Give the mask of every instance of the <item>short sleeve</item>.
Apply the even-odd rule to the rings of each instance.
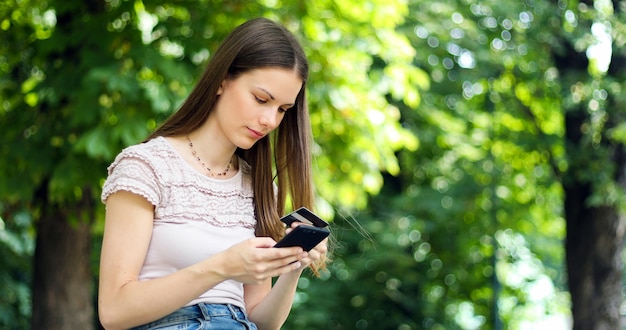
[[[148,157],[143,157],[139,154],[131,152],[127,149],[118,155],[115,160],[108,168],[108,176],[103,186],[101,197],[102,202],[106,203],[107,198],[111,195],[119,191],[127,191],[142,196],[155,206],[159,205],[161,193],[159,182],[154,166],[149,162]]]

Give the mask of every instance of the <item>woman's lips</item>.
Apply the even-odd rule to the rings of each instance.
[[[261,132],[254,130],[250,128],[248,128],[253,138],[259,139],[266,135]]]

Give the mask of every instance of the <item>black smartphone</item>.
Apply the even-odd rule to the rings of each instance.
[[[327,228],[323,228],[315,227],[307,225],[301,225],[295,228],[280,240],[274,247],[278,248],[281,247],[286,247],[299,246],[303,248],[303,250],[308,252],[316,246],[330,234],[330,232]]]
[[[290,228],[293,222],[301,222],[304,224],[295,228],[279,241],[274,247],[284,247],[299,246],[308,252],[317,245],[324,239],[330,235],[330,230],[326,228],[329,224],[304,206],[284,216],[280,220]]]

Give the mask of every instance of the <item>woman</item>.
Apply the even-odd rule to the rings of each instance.
[[[278,329],[288,317],[300,273],[309,266],[315,271],[324,265],[327,246],[325,241],[307,253],[298,247],[271,248],[286,232],[278,217],[285,212],[287,195],[292,199],[291,207],[313,207],[310,149],[311,132],[305,95],[308,66],[303,50],[292,34],[282,27],[266,19],[254,19],[239,26],[227,37],[212,58],[198,84],[179,110],[175,113],[142,144],[129,147],[120,153],[109,168],[109,176],[103,187],[102,199],[106,204],[106,218],[100,266],[99,305],[100,320],[107,329],[127,328],[148,329],[195,329],[201,325],[205,329]],[[271,278],[279,276],[273,287]]]

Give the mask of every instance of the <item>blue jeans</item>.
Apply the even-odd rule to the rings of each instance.
[[[248,320],[247,316],[241,308],[230,304],[212,304],[200,303],[200,304],[184,307],[160,319],[144,325],[133,328],[130,330],[200,330],[229,330],[238,329],[257,330],[256,325]]]

